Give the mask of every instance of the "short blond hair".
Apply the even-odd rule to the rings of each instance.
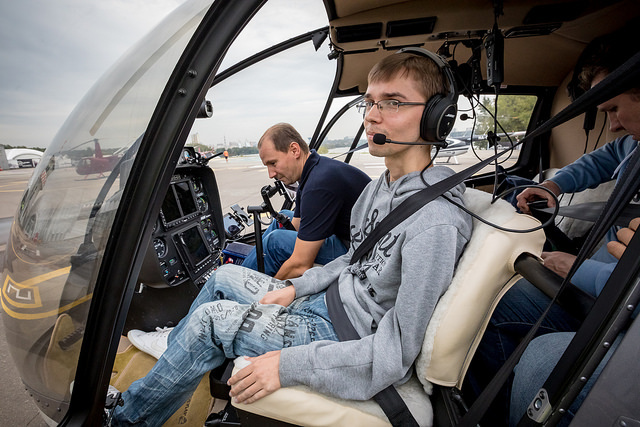
[[[449,89],[447,79],[437,63],[433,60],[425,56],[409,53],[398,53],[389,55],[376,64],[370,71],[368,77],[368,83],[386,82],[396,77],[409,77],[419,83],[419,88],[427,100],[436,94],[448,95]]]

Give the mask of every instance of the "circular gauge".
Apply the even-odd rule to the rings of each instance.
[[[193,178],[192,181],[193,188],[196,193],[199,193],[201,189],[201,186],[200,181],[201,180]]]
[[[153,241],[153,245],[155,250],[158,257],[158,258],[162,258],[167,255],[166,254],[167,252],[167,248],[166,244],[163,239],[157,238],[156,237]]]
[[[200,211],[203,212],[208,210],[208,204],[207,200],[203,197],[199,197],[197,198],[198,206]]]
[[[191,157],[192,157],[189,151],[190,150],[184,149],[182,153],[182,157],[183,163],[190,163]]]

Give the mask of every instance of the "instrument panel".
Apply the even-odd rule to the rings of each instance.
[[[224,226],[217,187],[212,170],[205,165],[181,163],[172,177],[153,231],[152,237],[138,281],[152,287],[177,286],[189,280],[201,286],[221,263],[222,249],[225,243]],[[182,153],[181,159],[194,158],[194,154],[187,151]]]

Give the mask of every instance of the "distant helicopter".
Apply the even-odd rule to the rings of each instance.
[[[84,175],[85,180],[90,174],[99,174],[99,177],[104,177],[104,173],[112,170],[117,163],[121,156],[121,155],[116,154],[109,156],[104,156],[101,149],[98,139],[94,139],[95,147],[95,154],[91,157],[83,157],[78,164],[75,171],[80,175]]]

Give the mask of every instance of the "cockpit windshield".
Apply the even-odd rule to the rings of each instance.
[[[59,422],[65,414],[70,395],[70,386],[74,378],[93,290],[104,250],[120,200],[120,194],[129,176],[128,172],[155,107],[179,57],[212,2],[208,0],[194,0],[187,2],[170,15],[135,46],[99,80],[78,105],[55,137],[34,173],[23,196],[7,246],[2,293],[3,318],[10,350],[26,386],[41,403],[40,409],[49,417]]]

